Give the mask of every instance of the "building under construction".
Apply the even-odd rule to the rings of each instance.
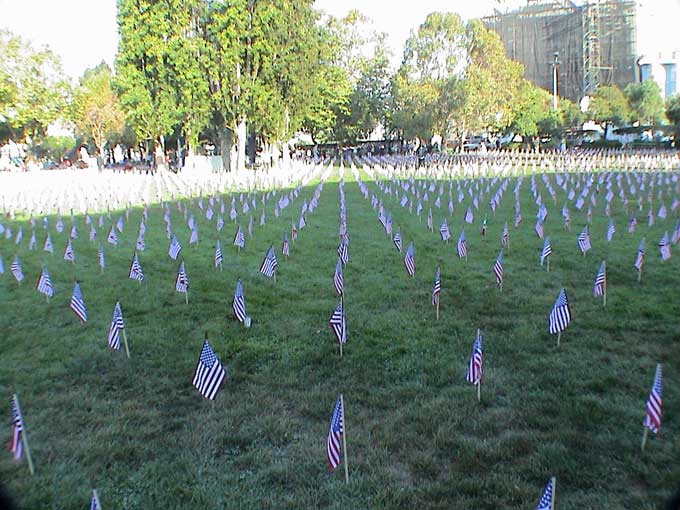
[[[553,74],[555,64],[557,68],[559,95],[578,102],[584,95],[591,94],[598,85],[616,85],[623,89],[627,84],[637,80],[636,49],[636,6],[634,0],[589,0],[577,3],[567,0],[527,0],[527,4],[515,11],[504,13],[498,11],[482,20],[486,27],[498,33],[506,49],[508,57],[522,63],[525,69],[525,77],[535,84],[549,91],[553,91]]]

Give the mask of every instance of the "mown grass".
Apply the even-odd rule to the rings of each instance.
[[[627,219],[617,198],[611,210],[618,230],[612,243],[604,241],[607,225],[601,196],[591,226],[593,250],[581,258],[575,241],[586,215],[572,208],[572,232],[564,232],[559,212],[565,196],[558,188],[557,206],[549,200],[546,230],[554,245],[550,274],[539,266],[541,242],[532,231],[536,208],[526,178],[521,190],[523,224],[512,229],[512,182],[496,214],[488,213],[488,237],[484,241],[478,231],[490,197],[486,194],[472,227],[467,225],[468,262],[457,258],[455,246],[469,198],[448,218],[446,186],[441,209],[434,209],[435,226],[447,215],[454,239],[447,245],[424,227],[428,204],[420,219],[399,206],[397,198],[380,195],[407,243],[415,241],[416,278],[408,278],[401,258],[377,221],[377,214],[345,172],[350,260],[344,271],[349,340],[341,360],[326,323],[337,301],[332,282],[338,239],[338,190],[336,174],[326,183],[317,208],[292,246],[289,261],[280,256],[280,238],[315,189],[308,186],[278,220],[269,200],[266,220],[239,254],[231,244],[235,227],[229,221],[220,235],[194,205],[201,242],[189,247],[189,229],[173,203],[171,207],[173,230],[179,237],[190,283],[190,304],[173,290],[178,263],[169,259],[160,207],[150,207],[145,251],[139,255],[146,279],[142,285],[126,278],[142,210],[132,209],[118,248],[106,245],[107,269],[100,276],[94,244],[89,243],[83,217],[76,217],[81,239],[75,240],[76,265],[61,260],[69,227],[59,236],[50,217],[55,256],[40,251],[44,230],[37,222],[38,251],[27,251],[30,228],[26,220],[8,223],[25,229],[21,247],[2,237],[0,247],[6,271],[0,278],[0,394],[6,395],[9,426],[9,397],[18,391],[37,471],[35,477],[5,454],[0,461],[0,474],[22,508],[84,508],[92,488],[97,488],[104,508],[225,508],[516,509],[534,507],[547,477],[557,476],[557,508],[658,508],[678,476],[678,324],[679,254],[662,264],[655,243],[675,223],[673,216],[649,228],[642,212],[635,235],[626,233]],[[229,374],[214,404],[201,398],[190,382],[205,331]],[[326,469],[325,442],[332,407],[339,392],[345,397],[350,483],[345,485],[341,468],[329,475]],[[651,438],[643,455],[640,451],[641,421],[657,361],[664,364],[664,413],[661,436]],[[562,286],[567,289],[574,317],[559,347],[547,331],[547,316]],[[474,388],[463,380],[476,328],[484,334],[484,380],[480,404]],[[107,349],[106,336],[115,300],[121,301],[132,357]],[[504,221],[510,224],[511,249],[505,253],[505,285],[500,294],[491,271]],[[252,329],[245,330],[231,318],[231,302],[237,277],[242,279]],[[82,326],[68,308],[74,276],[80,280],[90,320]],[[592,281],[603,257],[608,261],[608,305],[592,297]],[[57,293],[50,304],[33,289],[41,264],[47,264]],[[279,261],[276,284],[257,272],[269,244],[274,243]],[[441,319],[437,322],[429,299],[435,266],[442,274]],[[638,285],[632,263],[642,235],[648,240],[643,282]],[[19,287],[9,273],[10,261],[18,252],[27,278]],[[222,273],[211,265],[215,241],[219,236],[226,259]],[[109,225],[98,229],[99,242],[104,242]]]

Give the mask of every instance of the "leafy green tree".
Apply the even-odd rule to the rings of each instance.
[[[100,158],[104,157],[104,149],[109,139],[122,130],[124,118],[118,99],[112,88],[112,73],[107,64],[103,63],[94,68],[86,70],[74,92],[72,106],[72,120],[82,135],[91,140],[97,149]]]
[[[606,134],[610,124],[621,125],[628,123],[630,118],[630,111],[628,103],[622,91],[617,86],[601,86],[596,89],[589,106],[589,113],[591,118],[603,126]]]
[[[70,96],[70,84],[61,69],[61,64],[58,57],[48,49],[35,50],[30,43],[3,29],[0,33],[0,91],[0,122],[3,126],[2,132],[9,138],[19,141],[27,141],[31,145],[37,145],[44,136],[48,125],[57,120],[65,109]]]
[[[539,134],[539,124],[543,119],[547,117],[551,109],[551,96],[547,91],[535,86],[526,79],[522,79],[515,98],[514,107],[512,114],[513,120],[509,128],[511,131],[524,137],[534,137]]]
[[[641,83],[631,83],[626,86],[624,93],[630,107],[631,114],[630,121],[636,121],[643,125],[651,125],[663,122],[664,114],[664,105],[660,90],[657,84],[651,80],[647,80]]]
[[[559,106],[565,126],[571,128],[577,127],[580,128],[585,120],[585,117],[578,104],[566,98],[560,98]]]
[[[667,117],[670,122],[674,124],[674,134],[675,144],[676,148],[680,147],[680,94],[677,94],[667,99],[665,112]]]

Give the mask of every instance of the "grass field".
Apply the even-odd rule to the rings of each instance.
[[[160,206],[150,208],[141,262],[146,278],[142,285],[126,278],[142,210],[133,209],[117,247],[104,244],[110,221],[97,234],[105,247],[107,267],[100,275],[96,245],[89,242],[83,216],[75,219],[81,237],[73,242],[76,264],[61,260],[70,225],[59,235],[49,219],[55,255],[42,252],[43,228],[37,221],[38,250],[29,252],[30,226],[26,220],[2,223],[25,229],[22,244],[0,238],[5,274],[0,276],[0,392],[7,404],[0,439],[9,437],[11,394],[18,392],[37,473],[33,477],[6,452],[0,459],[0,476],[22,508],[86,509],[92,488],[97,488],[104,509],[208,509],[521,509],[534,508],[549,476],[557,476],[557,509],[658,509],[679,477],[678,401],[680,252],[662,263],[655,243],[676,224],[674,214],[648,228],[644,206],[635,234],[625,232],[628,220],[617,197],[611,208],[617,231],[611,244],[605,241],[604,199],[600,194],[590,229],[593,249],[582,258],[575,243],[586,217],[571,206],[572,230],[565,232],[559,212],[566,195],[559,187],[555,206],[540,179],[536,182],[550,213],[544,227],[554,246],[549,274],[538,262],[542,244],[533,231],[536,209],[527,177],[521,189],[523,224],[513,229],[513,179],[495,216],[487,209],[491,193],[485,193],[473,226],[466,226],[469,261],[458,259],[455,244],[470,197],[456,207],[453,217],[448,216],[448,183],[439,209],[434,208],[435,234],[425,228],[428,203],[419,219],[362,174],[370,193],[376,193],[401,229],[404,245],[415,242],[416,276],[409,279],[402,260],[349,172],[345,172],[350,261],[344,270],[348,339],[342,359],[326,323],[338,301],[331,281],[337,258],[339,201],[336,171],[321,192],[319,203],[285,261],[280,255],[281,237],[314,191],[315,181],[275,220],[273,199],[266,204],[267,221],[239,253],[231,244],[235,227],[229,220],[220,234],[194,204],[201,242],[190,247],[188,224],[172,202],[172,228],[180,241],[190,283],[189,304],[173,289],[179,261],[170,260]],[[229,375],[215,402],[204,400],[190,383],[205,331]],[[335,399],[344,394],[350,481],[345,485],[342,466],[329,475],[325,458],[326,435]],[[657,363],[664,364],[662,433],[639,452],[644,408]],[[547,317],[562,286],[567,290],[574,319],[562,336],[561,348],[547,331]],[[477,327],[484,335],[484,377],[479,404],[474,387],[465,381],[466,364]],[[107,348],[106,337],[115,301],[120,299],[132,356]],[[504,253],[505,284],[500,294],[491,271],[505,220],[510,224],[510,250]],[[231,303],[237,277],[242,279],[251,328],[245,329],[232,319]],[[90,320],[82,326],[68,307],[75,276],[79,279]],[[592,283],[601,261],[607,258],[608,307],[592,295]],[[276,284],[257,272],[269,244],[274,243],[279,261]],[[42,263],[48,265],[56,295],[49,304],[34,288]],[[442,274],[441,317],[438,322],[429,298],[436,265]],[[632,266],[641,237],[647,237],[647,253],[641,285]],[[8,270],[17,252],[27,278],[19,287]],[[219,236],[225,258],[223,272],[212,267],[214,243]],[[452,233],[452,243],[442,243],[436,229],[446,213]],[[481,219],[488,213],[488,239],[480,236]],[[253,220],[259,225],[260,201]]]

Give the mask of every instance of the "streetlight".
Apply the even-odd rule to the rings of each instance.
[[[553,110],[557,111],[558,107],[558,67],[560,63],[558,59],[559,59],[559,52],[555,50],[554,55],[554,60],[552,64],[553,70]]]

